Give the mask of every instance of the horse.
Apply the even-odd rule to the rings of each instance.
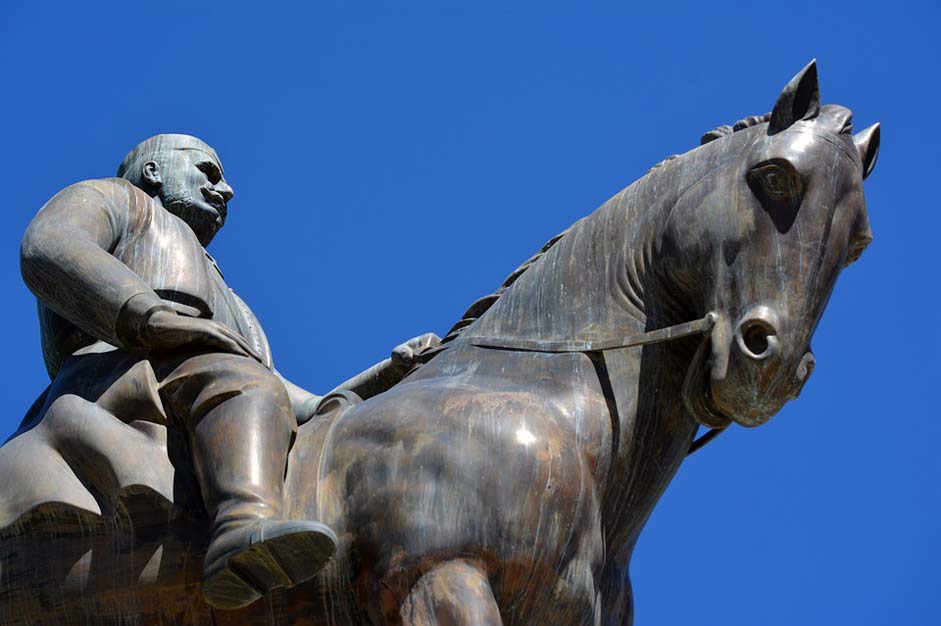
[[[317,416],[299,428],[286,469],[285,508],[288,517],[321,520],[336,531],[340,544],[335,558],[315,579],[237,611],[212,611],[198,599],[199,564],[207,541],[205,521],[173,498],[186,491],[185,467],[168,477],[159,459],[147,469],[163,478],[126,476],[114,469],[111,496],[69,505],[67,516],[54,496],[56,480],[46,480],[42,503],[12,522],[0,500],[0,579],[0,623],[134,623],[448,625],[617,625],[632,623],[633,599],[628,570],[631,554],[648,517],[689,451],[700,427],[759,426],[799,394],[814,368],[810,341],[840,271],[856,259],[871,239],[862,181],[873,169],[879,145],[879,124],[853,135],[849,109],[820,103],[816,64],[812,61],[783,88],[771,113],[715,129],[695,149],[663,162],[556,238],[508,279],[498,292],[475,303],[435,351],[394,388],[367,401],[342,393],[326,397]],[[29,431],[0,447],[0,475],[6,448],[32,445]],[[164,432],[156,458],[174,447]],[[101,450],[87,463],[108,461],[108,450]],[[37,468],[45,457],[35,443]]]

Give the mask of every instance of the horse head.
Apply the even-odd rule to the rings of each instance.
[[[690,153],[709,163],[672,208],[664,229],[662,261],[673,286],[679,285],[690,311],[711,312],[715,323],[709,337],[702,344],[687,375],[683,396],[688,409],[701,423],[720,427],[733,420],[746,427],[764,424],[790,399],[796,398],[815,366],[810,342],[841,269],[857,259],[871,239],[862,181],[873,169],[879,145],[879,124],[851,135],[851,111],[838,105],[820,106],[816,66],[813,61],[783,88],[771,114],[739,122],[734,130],[724,127],[703,137],[704,145]]]

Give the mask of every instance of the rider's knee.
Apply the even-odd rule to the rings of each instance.
[[[242,357],[233,357],[227,368],[226,377],[230,377],[242,395],[261,398],[281,405],[290,406],[290,400],[285,385],[275,373],[253,359]]]
[[[253,359],[229,354],[200,355],[191,359],[172,375],[174,380],[170,383],[170,400],[174,407],[174,413],[185,413],[188,420],[197,422],[211,410],[224,402],[237,401],[258,405],[274,417],[278,415],[294,416],[286,388],[276,374]]]

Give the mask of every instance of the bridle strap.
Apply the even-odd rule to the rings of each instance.
[[[690,456],[691,455],[709,443],[720,434],[725,431],[728,425],[720,427],[712,428],[701,436],[694,440],[690,446],[686,456]]]
[[[562,340],[558,341],[544,341],[513,338],[476,337],[472,336],[466,338],[467,343],[479,347],[485,348],[547,353],[597,353],[603,360],[605,351],[654,344],[707,333],[714,327],[717,317],[715,313],[709,312],[703,318],[659,329],[618,338],[612,338],[596,341],[587,340],[583,341]],[[727,426],[713,428],[693,441],[687,453],[687,457],[702,448],[724,431]]]
[[[617,338],[611,338],[595,341],[591,340],[579,341],[564,340],[556,341],[545,341],[510,338],[477,337],[471,336],[466,339],[470,344],[479,347],[550,353],[570,353],[601,352],[616,349],[653,344],[709,332],[714,326],[716,319],[715,313],[710,312],[703,318],[655,330]]]

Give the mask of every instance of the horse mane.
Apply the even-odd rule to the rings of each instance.
[[[738,131],[743,130],[762,123],[768,122],[771,117],[771,112],[765,114],[756,116],[749,116],[737,121],[733,126],[725,125],[719,126],[709,131],[702,136],[700,142],[700,146]]]
[[[818,114],[814,117],[814,121],[822,125],[825,129],[838,135],[850,135],[852,131],[852,112],[848,109],[839,105],[828,104],[820,107]],[[772,113],[767,113],[759,116],[749,116],[738,121],[733,126],[725,125],[719,126],[709,131],[702,136],[700,143],[702,145],[736,132],[770,121]]]
[[[548,250],[565,236],[572,229],[570,227],[551,238],[539,251],[528,259],[512,272],[494,292],[480,298],[471,304],[462,316],[460,320],[454,324],[442,340],[443,345],[457,338],[465,328],[475,321],[488,310],[519,277],[542,258]]]

